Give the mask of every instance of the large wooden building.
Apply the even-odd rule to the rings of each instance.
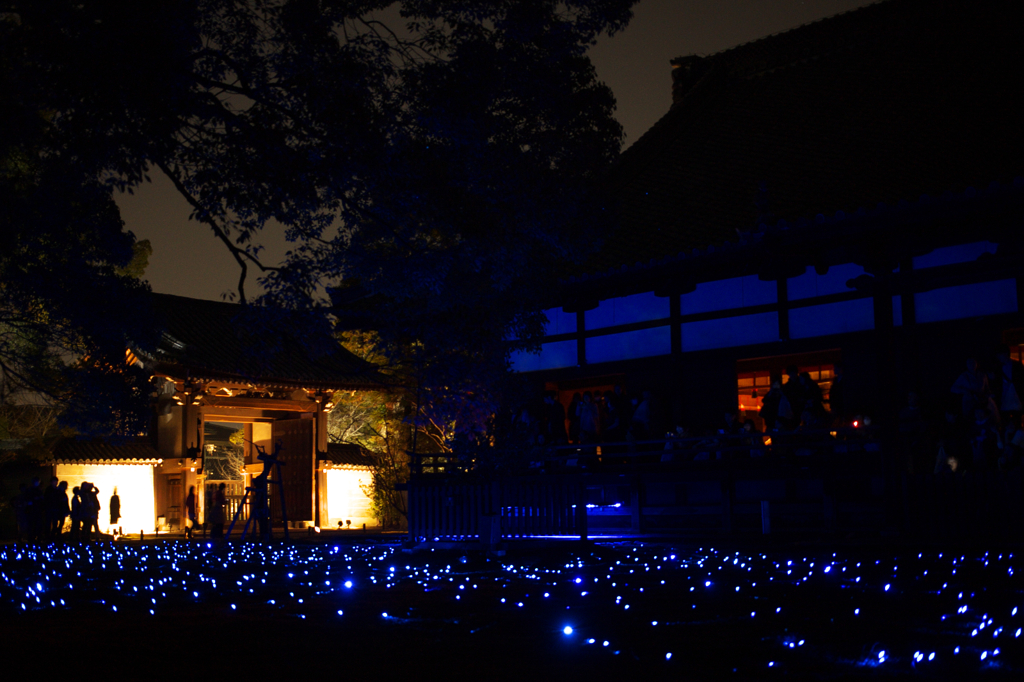
[[[662,426],[717,424],[725,411],[740,409],[754,415],[770,380],[792,363],[811,373],[827,394],[836,362],[844,364],[849,410],[891,420],[911,388],[936,401],[944,400],[968,356],[984,362],[1005,342],[1020,360],[1024,321],[1019,305],[1024,282],[1024,136],[1019,101],[1024,79],[1024,4],[1002,0],[889,0],[705,57],[687,56],[672,61],[673,108],[622,155],[607,184],[619,225],[587,266],[562,282],[540,354],[519,354],[513,364],[568,402],[574,392],[623,384],[630,392],[653,391]]]
[[[153,301],[161,332],[156,348],[133,347],[128,351],[129,362],[148,373],[153,387],[153,418],[150,433],[129,443],[66,441],[56,447],[52,463],[57,477],[73,483],[86,479],[100,486],[103,506],[115,486],[119,488],[126,532],[182,529],[188,488],[196,486],[200,522],[215,486],[225,482],[231,512],[236,508],[253,476],[264,470],[257,451],[279,454],[284,505],[278,488],[270,486],[272,520],[298,526],[334,527],[346,521],[355,526],[375,525],[363,487],[371,482],[369,459],[358,447],[329,443],[327,419],[335,392],[379,388],[383,380],[374,367],[334,344],[319,353],[292,336],[259,332],[259,318],[251,319],[241,305],[154,294]]]

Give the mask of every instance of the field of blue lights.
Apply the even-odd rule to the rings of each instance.
[[[0,634],[8,650],[35,657],[33,633],[87,637],[96,629],[96,643],[117,642],[134,656],[153,657],[173,644],[175,631],[252,649],[253,631],[286,649],[277,659],[295,661],[289,652],[304,650],[302,666],[336,665],[341,655],[347,665],[409,671],[443,665],[434,660],[442,649],[451,674],[483,672],[510,679],[537,666],[596,673],[642,668],[658,675],[738,673],[738,677],[790,675],[835,679],[878,676],[1020,675],[1024,661],[1024,583],[1014,553],[906,552],[860,548],[839,553],[774,550],[764,553],[629,542],[590,545],[566,544],[489,559],[481,553],[444,550],[403,553],[397,544],[243,544],[226,546],[169,541],[150,544],[7,546],[0,550]]]

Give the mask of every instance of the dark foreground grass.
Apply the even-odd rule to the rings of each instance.
[[[879,549],[741,551],[660,543],[563,544],[512,552],[499,560],[468,550],[402,552],[397,543],[250,544],[218,547],[201,543],[163,542],[154,544],[29,547],[9,546],[0,551],[0,638],[6,662],[0,670],[38,672],[51,666],[108,671],[119,679],[178,679],[259,675],[260,679],[366,675],[388,680],[407,676],[455,679],[610,679],[642,676],[661,679],[866,679],[917,676],[935,679],[1020,678],[1024,669],[1024,585],[1014,553],[914,552]]]

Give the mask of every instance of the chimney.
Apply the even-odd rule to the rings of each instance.
[[[690,55],[671,60],[672,72],[672,106],[676,106],[692,89],[708,71],[708,64],[703,57],[696,55]]]

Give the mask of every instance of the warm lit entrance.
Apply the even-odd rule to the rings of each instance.
[[[81,486],[87,480],[99,489],[98,497],[101,507],[99,517],[99,528],[106,534],[119,527],[126,533],[151,533],[155,530],[154,507],[154,481],[152,465],[130,464],[56,464],[55,474],[59,480],[68,482],[69,500],[73,488]],[[111,496],[116,488],[120,503],[121,519],[112,527],[109,513]]]
[[[367,470],[327,469],[326,474],[328,528],[343,528],[362,529],[364,523],[368,528],[378,525],[372,510],[371,500],[368,495],[372,481],[372,473]]]

